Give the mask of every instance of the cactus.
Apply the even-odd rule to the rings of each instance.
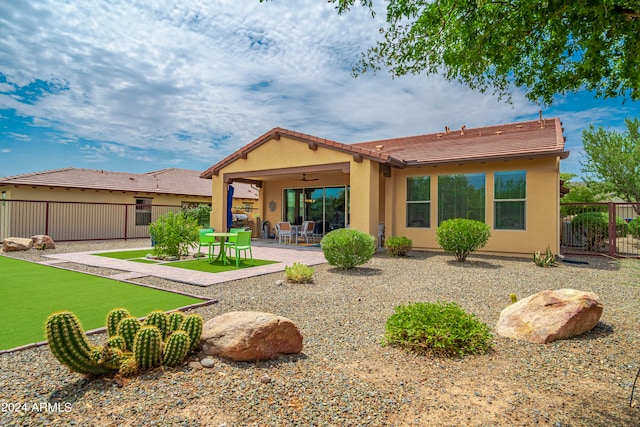
[[[138,371],[138,365],[136,360],[131,353],[127,353],[129,354],[123,356],[121,360],[118,373],[123,376],[131,376],[135,375]]]
[[[91,346],[88,341],[79,321],[73,313],[68,311],[62,311],[51,314],[46,323],[46,331],[50,349],[56,359],[74,371],[82,374],[96,376],[109,375],[115,372],[115,370],[97,362],[93,358],[95,355],[95,350],[102,351]]]
[[[118,349],[122,351],[123,352],[127,351],[126,342],[122,336],[118,335],[113,335],[115,336],[110,336],[105,343],[105,345],[109,347],[109,348]]]
[[[189,351],[191,351],[197,347],[200,343],[200,340],[203,328],[203,321],[202,317],[198,314],[193,314],[185,317],[180,329],[185,331],[189,335],[190,341]]]
[[[144,322],[144,325],[149,325],[156,326],[160,330],[163,341],[166,337],[168,332],[168,327],[167,316],[163,311],[157,310],[149,313]]]
[[[150,325],[143,325],[136,335],[133,350],[134,356],[140,369],[150,369],[159,366],[161,363],[162,340],[160,331],[156,326]]]
[[[168,331],[170,332],[175,331],[179,329],[183,321],[184,321],[185,315],[183,312],[177,311],[168,315]]]
[[[516,303],[518,301],[517,298],[517,297],[515,293],[511,293],[510,295],[511,301],[512,304]]]
[[[117,329],[118,324],[123,318],[131,316],[128,310],[121,308],[117,308],[110,311],[107,316],[106,326],[107,328],[108,336],[111,337],[118,334]]]
[[[185,332],[180,330],[171,334],[167,339],[164,348],[162,364],[166,366],[174,366],[183,361],[189,351],[190,343],[190,336]]]
[[[135,337],[141,326],[140,322],[134,317],[130,316],[123,319],[118,323],[118,335],[122,336],[125,341],[127,350],[132,351],[133,349]]]

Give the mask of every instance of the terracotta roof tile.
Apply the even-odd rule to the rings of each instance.
[[[399,167],[426,164],[441,164],[517,158],[548,156],[558,156],[565,157],[569,154],[564,151],[564,141],[560,119],[547,119],[483,127],[479,128],[453,130],[446,132],[347,144],[281,128],[274,128],[203,172],[200,176],[209,179],[221,169],[252,150],[272,139],[278,139],[282,135],[304,142],[313,143],[328,148],[362,156],[377,161]]]
[[[444,132],[438,133],[357,143],[354,146],[379,150],[401,159],[409,165],[414,164],[429,164],[450,163],[519,157],[536,157],[546,155],[564,155],[564,140],[559,119],[545,119],[542,124],[538,121],[532,121],[469,129],[452,130],[448,133]]]
[[[141,174],[128,173],[76,168],[64,168],[7,177],[0,179],[0,185],[21,185],[88,189],[139,192],[163,194],[176,194],[194,196],[211,196],[211,186],[210,182],[199,177],[200,171],[172,168],[159,170]]]

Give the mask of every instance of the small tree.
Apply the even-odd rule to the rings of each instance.
[[[156,221],[150,224],[149,229],[155,243],[153,250],[154,255],[163,255],[179,257],[181,255],[187,255],[189,247],[197,247],[199,239],[199,228],[196,219],[187,217],[183,212],[177,213],[169,212],[167,215],[159,217]]]
[[[443,221],[436,231],[436,238],[437,242],[445,251],[454,255],[459,262],[464,262],[469,254],[477,249],[484,247],[491,235],[489,226],[483,222],[475,220],[471,220],[463,218],[456,218]]]
[[[191,219],[195,219],[199,226],[208,227],[210,223],[211,206],[204,204],[200,204],[196,207],[192,207],[183,209],[183,211],[186,217]]]
[[[587,212],[577,215],[572,221],[572,227],[574,233],[582,235],[586,244],[586,250],[592,250],[597,249],[604,246],[609,237],[609,214],[604,212]],[[621,236],[626,234],[628,226],[622,219],[616,217],[616,235]]]
[[[584,148],[587,159],[583,166],[583,171],[604,182],[608,190],[628,202],[640,202],[640,119],[625,119],[627,132],[623,133],[592,127],[583,131],[582,138]],[[634,205],[636,212],[640,215],[640,206]]]

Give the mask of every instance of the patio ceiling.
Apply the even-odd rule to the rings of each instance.
[[[296,180],[301,180],[303,172],[307,179],[313,179],[336,175],[337,173],[342,174],[350,174],[350,165],[348,162],[332,164],[304,166],[276,169],[228,173],[224,173],[224,182],[228,183],[237,182],[244,182],[253,184],[261,187],[262,182],[269,181]]]

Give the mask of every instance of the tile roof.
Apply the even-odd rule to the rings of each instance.
[[[514,158],[526,158],[546,156],[559,156],[565,159],[569,153],[564,151],[564,138],[560,120],[556,118],[546,119],[468,129],[449,130],[437,133],[348,144],[321,138],[281,128],[274,128],[206,170],[200,176],[206,179],[218,174],[220,169],[240,158],[246,158],[246,154],[272,139],[278,140],[283,135],[307,144],[311,147],[319,146],[359,156],[398,167],[421,165],[462,163],[491,160],[500,160]]]
[[[199,177],[200,172],[196,170],[170,168],[139,174],[77,168],[63,168],[58,169],[0,178],[0,185],[20,185],[104,190],[138,192],[210,197],[212,192],[211,183]]]
[[[556,118],[499,125],[477,128],[452,130],[439,133],[374,141],[352,144],[358,147],[376,149],[403,160],[406,165],[424,165],[493,160],[501,160],[511,158],[522,158],[558,155],[565,159],[568,154],[564,149],[564,139],[560,121]]]

